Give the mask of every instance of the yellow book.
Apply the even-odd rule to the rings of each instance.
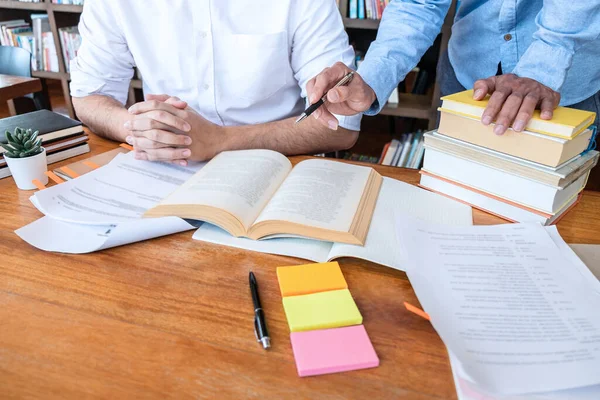
[[[535,111],[533,116],[524,130],[566,139],[571,139],[583,132],[595,121],[596,113],[564,107],[558,107],[554,112],[552,120],[545,120],[541,119],[539,110]],[[488,104],[489,96],[486,99],[479,101],[473,99],[473,90],[469,90],[442,97],[443,101],[441,111],[471,118],[481,119],[484,111]]]
[[[285,312],[291,332],[295,332],[321,329],[325,329],[357,325],[361,324],[363,319],[348,289],[343,289],[312,294],[296,296],[284,297],[283,302]]]

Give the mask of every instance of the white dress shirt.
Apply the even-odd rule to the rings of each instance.
[[[76,59],[71,62],[71,95],[78,98],[96,94],[109,96],[125,104],[134,66],[141,72],[145,93],[174,95],[181,98],[208,120],[216,124],[229,126],[264,123],[300,115],[305,107],[306,83],[323,69],[340,60],[348,65],[354,65],[354,52],[349,43],[335,0],[86,0],[79,27],[83,40]],[[360,116],[338,118],[342,127],[358,131],[360,127]]]

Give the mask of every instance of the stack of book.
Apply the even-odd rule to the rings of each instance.
[[[0,44],[4,46],[10,46],[21,47],[32,53],[32,69],[35,71],[42,71],[59,72],[59,67],[58,62],[57,53],[47,14],[32,14],[31,19],[32,23],[30,24],[23,19],[6,21],[0,22]]]
[[[81,123],[51,111],[44,110],[34,112],[0,120],[0,142],[5,142],[5,131],[14,132],[16,127],[28,129],[38,130],[44,147],[47,153],[47,162],[50,164],[86,153],[90,151],[88,143],[89,137],[85,134]],[[11,174],[4,157],[0,157],[0,178],[4,178],[10,176]],[[0,155],[6,151],[0,145]]]
[[[538,110],[523,132],[508,131],[500,136],[493,134],[493,125],[485,126],[479,121],[488,102],[472,100],[472,91],[466,91],[442,98],[440,126],[437,131],[425,134],[425,157],[420,182],[421,186],[451,197],[485,211],[515,222],[539,222],[547,225],[555,223],[568,211],[575,206],[586,183],[591,169],[597,164],[599,155],[593,148],[595,143],[595,133],[590,127],[595,118],[595,113],[561,107],[555,109],[553,120],[541,120]]]
[[[416,133],[411,133],[404,135],[400,141],[395,139],[386,144],[379,160],[379,164],[384,165],[417,169],[419,168],[423,159],[423,155],[425,150],[424,145],[424,136],[423,132],[419,131]]]
[[[348,17],[354,19],[368,19],[381,20],[383,12],[391,0],[348,0]]]

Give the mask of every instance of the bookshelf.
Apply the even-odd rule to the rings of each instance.
[[[399,101],[397,104],[393,103],[388,103],[382,110],[380,114],[389,116],[398,117],[414,118],[428,121],[428,129],[435,129],[437,122],[437,109],[439,105],[440,89],[436,80],[430,95],[399,94]],[[348,18],[348,0],[340,0],[338,4],[346,29],[378,30],[380,24],[380,20],[362,19],[354,19]],[[453,3],[444,22],[441,32],[441,37],[440,50],[437,58],[446,51],[451,33],[451,28],[454,18],[456,6],[456,0],[453,0]]]
[[[23,18],[33,13],[44,13],[48,14],[48,18],[53,36],[58,55],[59,72],[41,71],[33,71],[32,75],[38,78],[55,80],[60,81],[66,106],[69,114],[71,118],[75,118],[75,113],[69,92],[69,86],[70,76],[67,70],[62,53],[62,45],[58,31],[61,27],[73,26],[77,25],[79,21],[80,15],[83,10],[83,6],[79,5],[61,4],[55,4],[48,0],[37,3],[27,2],[23,2],[12,0],[0,0],[0,20],[6,20],[16,18]],[[143,87],[140,80],[132,80],[132,87],[139,88]]]

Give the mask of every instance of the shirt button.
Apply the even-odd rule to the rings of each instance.
[[[506,41],[510,41],[512,39],[512,35],[511,34],[508,34],[504,35],[504,40]]]
[[[204,90],[209,90],[210,86],[208,84],[204,84],[203,87]]]
[[[200,36],[202,37],[200,38],[205,38],[209,35],[208,34],[207,32],[202,32]]]

